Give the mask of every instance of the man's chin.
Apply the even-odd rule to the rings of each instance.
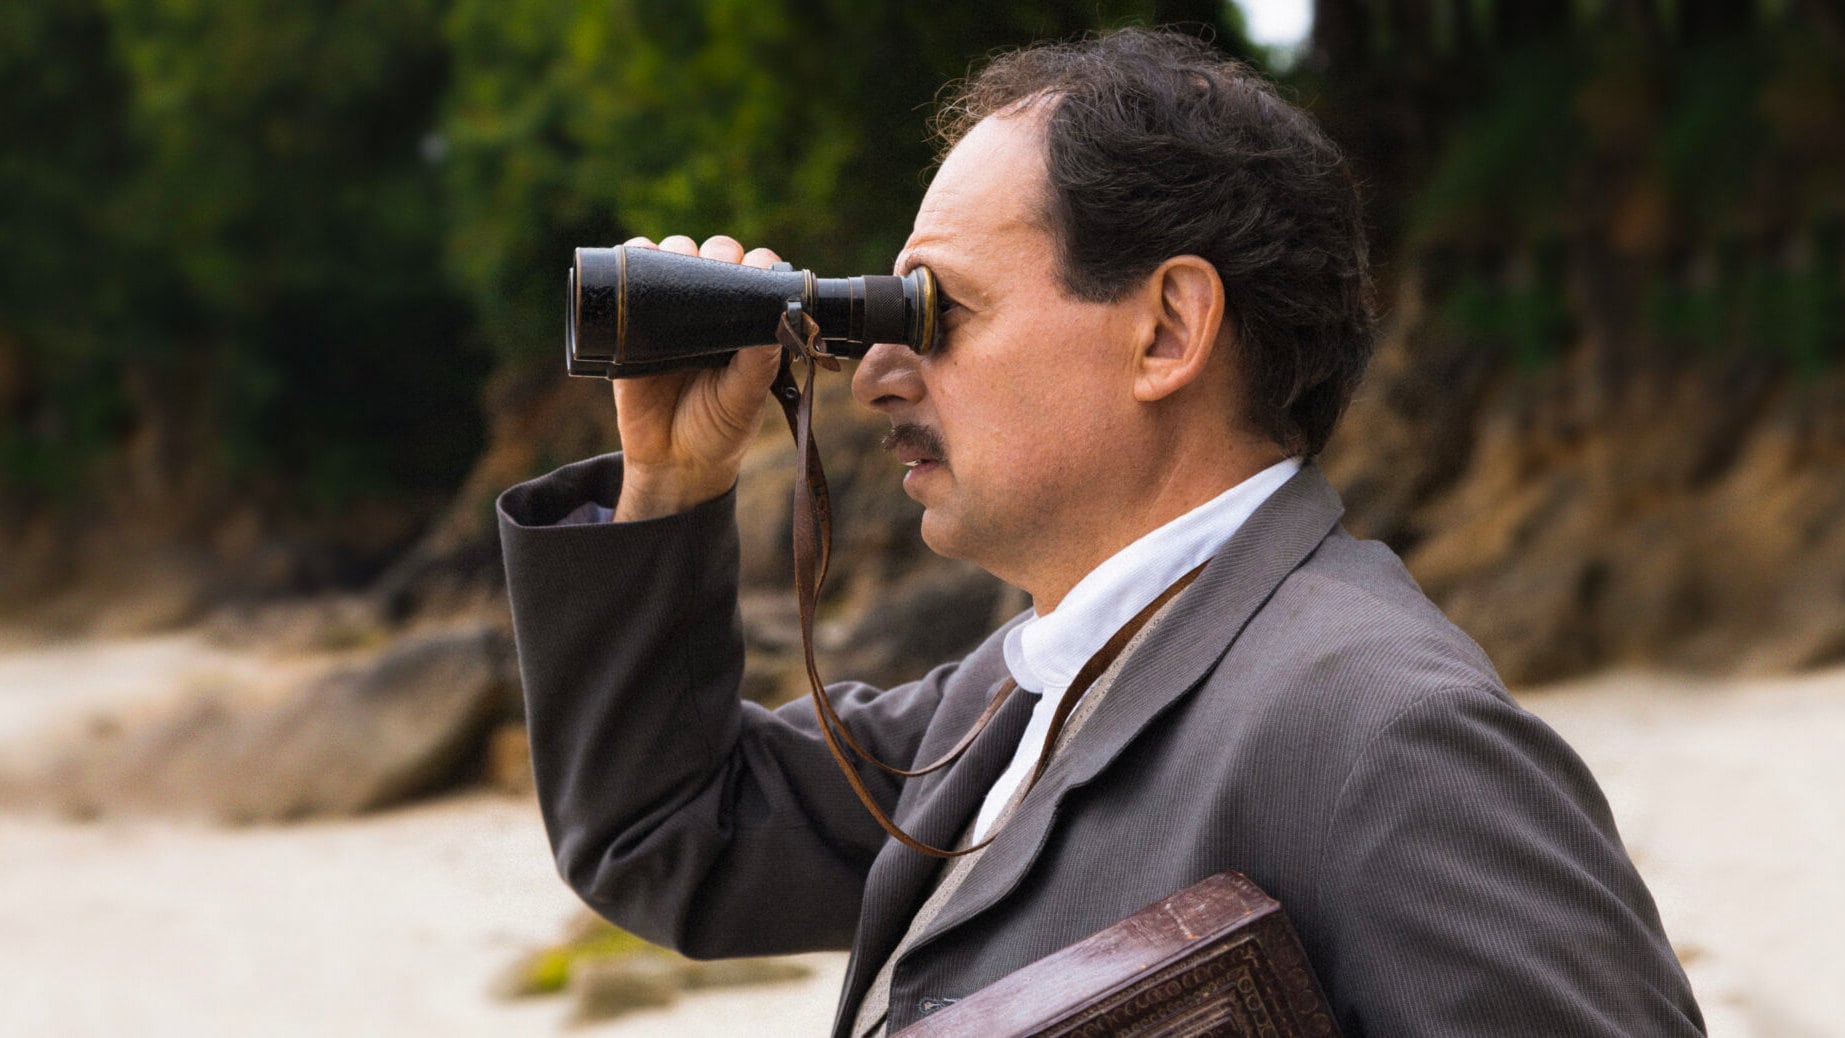
[[[956,524],[941,512],[940,508],[925,507],[920,526],[920,535],[925,545],[934,553],[945,558],[958,559],[967,558],[960,548]]]

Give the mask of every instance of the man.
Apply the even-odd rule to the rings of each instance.
[[[738,701],[737,545],[730,491],[777,362],[773,350],[744,351],[726,368],[615,384],[624,454],[580,463],[506,493],[501,518],[541,801],[562,873],[592,906],[639,934],[702,957],[853,947],[835,1034],[887,1034],[1208,875],[1236,867],[1278,899],[1293,922],[1343,1028],[1350,1035],[1695,1034],[1703,1028],[1693,997],[1591,776],[1554,734],[1514,704],[1477,648],[1440,616],[1386,549],[1345,535],[1336,496],[1313,465],[1370,352],[1368,291],[1356,197],[1335,151],[1306,116],[1200,42],[1127,30],[1083,44],[1033,49],[995,61],[949,108],[947,154],[896,267],[930,266],[946,298],[937,350],[876,346],[856,369],[854,395],[889,418],[905,491],[923,505],[922,536],[937,553],[970,560],[1030,593],[1034,607],[964,659],[886,692],[846,683],[830,690],[846,725],[875,757],[904,768],[935,759],[958,740],[1009,677],[1029,694],[1014,696],[954,766],[905,782],[866,767],[862,778],[904,831],[933,846],[991,844],[945,865],[886,838],[837,774],[805,703],[772,713]],[[1040,779],[1029,783],[1053,711],[1095,652],[1172,587],[1181,586],[1081,696]],[[659,247],[766,266],[775,256],[722,238],[666,238]]]

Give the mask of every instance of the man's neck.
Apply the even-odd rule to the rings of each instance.
[[[1086,575],[1130,545],[1287,457],[1275,444],[1267,443],[1223,451],[1220,465],[1198,465],[1195,456],[1176,455],[1178,462],[1142,481],[1139,490],[1109,498],[1118,504],[1097,511],[1096,518],[1112,520],[1067,540],[1062,550],[1038,552],[1035,572],[1025,579],[1007,581],[1030,593],[1037,616],[1049,615]]]

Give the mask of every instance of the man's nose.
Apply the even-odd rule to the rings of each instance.
[[[854,374],[852,385],[854,397],[863,406],[886,413],[903,405],[913,405],[920,400],[923,392],[918,355],[906,345],[882,343],[872,346],[860,361]]]

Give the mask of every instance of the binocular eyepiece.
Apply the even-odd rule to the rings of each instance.
[[[570,375],[616,378],[650,375],[681,368],[722,366],[740,348],[775,343],[778,324],[793,302],[819,325],[823,351],[830,356],[860,357],[875,343],[901,343],[926,354],[935,343],[938,303],[935,281],[929,269],[919,266],[906,275],[821,278],[782,262],[767,270],[646,248],[619,246],[611,248],[577,248],[568,279],[566,353]]]

